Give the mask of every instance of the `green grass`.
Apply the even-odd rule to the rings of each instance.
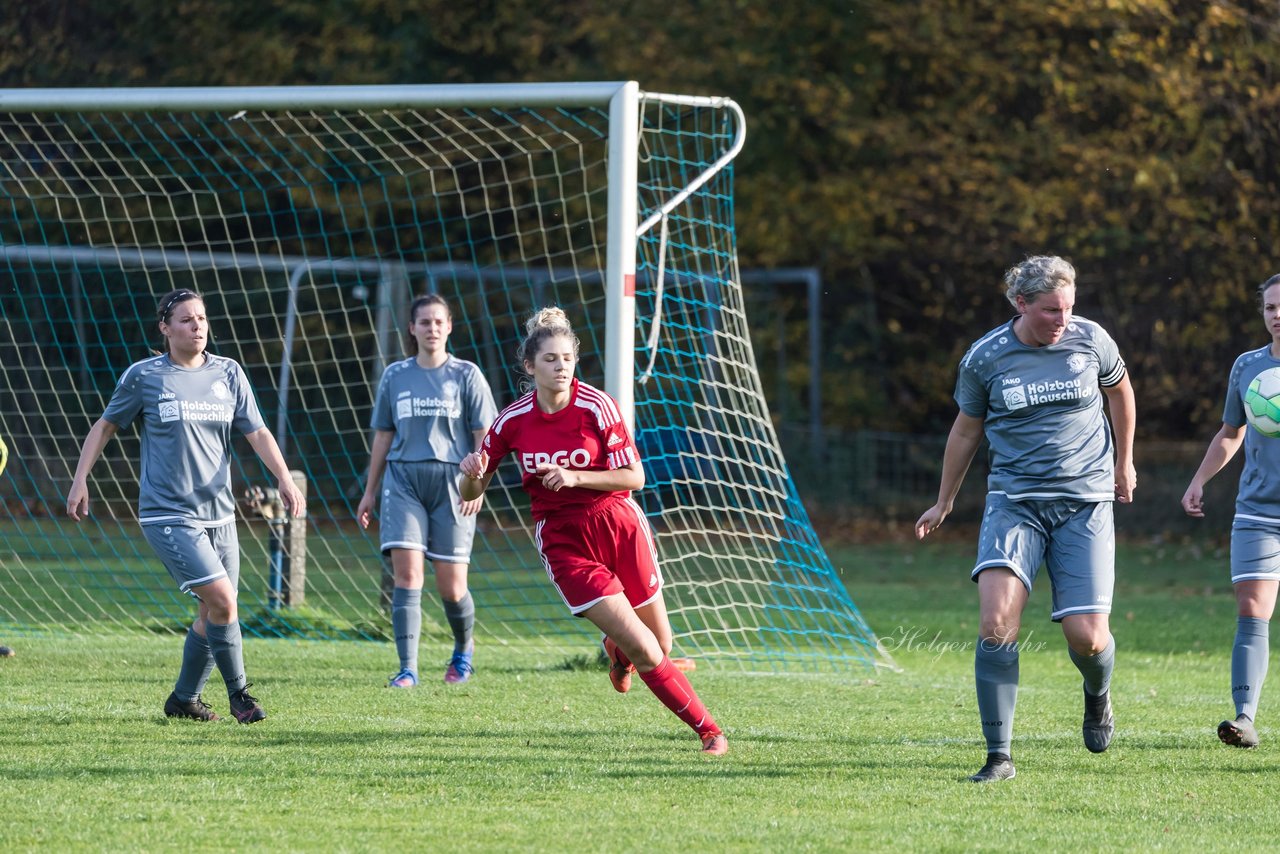
[[[903,670],[835,677],[753,677],[702,665],[692,680],[730,735],[731,753],[715,761],[699,755],[696,740],[639,685],[621,697],[583,656],[546,657],[522,650],[481,648],[475,682],[452,690],[430,679],[413,692],[380,688],[394,664],[389,644],[251,639],[246,646],[249,671],[270,718],[254,726],[167,721],[159,711],[173,679],[181,638],[142,634],[105,637],[17,637],[18,657],[0,661],[0,778],[6,783],[0,850],[155,850],[171,847],[247,850],[714,851],[763,850],[1227,850],[1274,837],[1264,795],[1280,767],[1280,730],[1270,729],[1265,696],[1259,750],[1245,752],[1218,745],[1212,728],[1231,711],[1227,677],[1234,618],[1225,558],[1145,548],[1122,552],[1115,619],[1119,663],[1113,686],[1119,729],[1112,750],[1095,757],[1080,745],[1080,682],[1048,613],[1048,589],[1036,591],[1027,610],[1015,744],[1018,779],[986,788],[960,782],[982,759],[971,677],[977,594],[967,577],[972,545],[843,549],[832,554],[856,600]],[[424,643],[424,661],[443,661],[443,646]],[[206,696],[225,712],[220,688]]]

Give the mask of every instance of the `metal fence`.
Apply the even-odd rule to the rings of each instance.
[[[780,426],[779,434],[790,472],[807,507],[819,523],[835,518],[857,522],[873,533],[877,524],[888,530],[908,530],[920,514],[936,501],[946,435],[925,436],[887,432],[823,430],[817,442],[810,424]],[[1138,442],[1135,451],[1139,483],[1133,504],[1116,506],[1117,532],[1124,538],[1209,541],[1226,540],[1229,534],[1242,455],[1238,455],[1208,486],[1205,497],[1206,519],[1193,519],[1184,515],[1179,502],[1207,447],[1206,442]],[[975,526],[980,522],[986,489],[986,445],[978,452],[964,482],[948,524],[954,527]]]

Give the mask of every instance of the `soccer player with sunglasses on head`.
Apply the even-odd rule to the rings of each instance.
[[[142,440],[138,518],[144,535],[178,586],[198,601],[198,616],[187,632],[179,678],[163,709],[168,716],[207,721],[219,719],[200,695],[215,664],[227,688],[231,713],[241,724],[264,720],[266,712],[248,692],[237,606],[239,551],[230,474],[230,449],[233,431],[242,434],[278,481],[279,493],[287,511],[299,518],[305,511],[305,500],[294,483],[273,434],[266,428],[242,367],[231,359],[207,353],[210,327],[203,298],[193,290],[177,289],[160,298],[157,311],[160,332],[166,342],[166,352],[135,363],[124,371],[101,418],[93,425],[85,439],[67,499],[67,515],[77,522],[89,516],[88,476],[109,440],[121,429],[139,420]]]

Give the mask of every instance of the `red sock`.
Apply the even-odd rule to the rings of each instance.
[[[720,729],[703,704],[683,673],[674,667],[669,658],[664,655],[662,662],[653,670],[639,673],[640,677],[661,702],[700,735],[721,733]]]

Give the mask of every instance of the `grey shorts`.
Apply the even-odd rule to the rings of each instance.
[[[407,463],[390,462],[384,475],[380,516],[381,550],[385,553],[392,549],[421,550],[431,560],[464,564],[469,563],[476,526],[476,516],[462,516],[459,511],[461,474],[457,464],[432,461]]]
[[[191,522],[170,522],[141,526],[144,535],[181,591],[200,598],[193,589],[225,577],[238,589],[240,562],[237,530],[234,522],[210,528]]]
[[[1092,613],[1110,614],[1114,585],[1115,547],[1112,503],[1066,499],[1011,501],[1005,494],[993,493],[988,495],[980,534],[977,561],[971,577],[976,581],[979,573],[988,568],[1005,567],[1011,570],[1030,592],[1041,565],[1047,565],[1053,597],[1051,619],[1056,622],[1069,615]]]
[[[1230,554],[1231,576],[1232,583],[1248,580],[1280,580],[1280,522],[1236,516],[1232,524]]]

